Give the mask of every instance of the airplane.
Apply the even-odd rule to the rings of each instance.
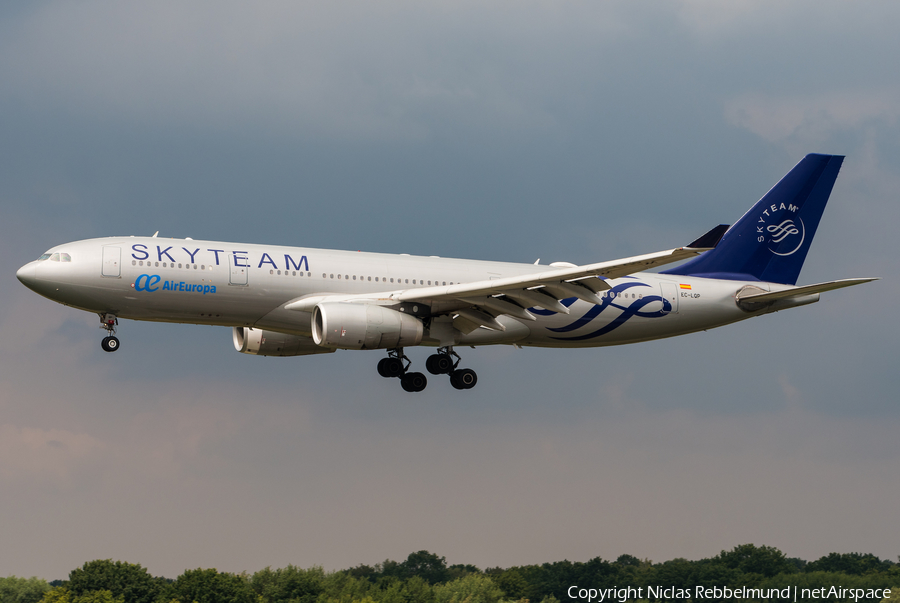
[[[448,375],[452,387],[460,390],[474,388],[478,377],[472,369],[462,368],[455,347],[504,344],[522,347],[579,348],[636,343],[700,331],[819,301],[820,293],[878,279],[852,278],[797,287],[796,282],[843,161],[843,155],[808,154],[731,227],[719,225],[685,247],[588,265],[558,262],[547,265],[511,263],[168,238],[128,236],[83,240],[56,246],[16,271],[19,280],[38,294],[65,305],[98,314],[106,334],[100,345],[106,352],[118,351],[117,319],[232,326],[234,347],[241,353],[265,356],[300,356],[346,350],[386,350],[376,369],[383,378],[399,378],[403,391],[420,392],[428,385],[426,376],[412,368],[404,349],[418,345],[438,348],[424,364],[431,375]],[[648,270],[687,259],[684,263],[656,273]]]

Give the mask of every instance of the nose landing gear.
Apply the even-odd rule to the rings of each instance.
[[[120,344],[119,339],[115,336],[117,321],[117,316],[110,314],[100,314],[101,322],[101,328],[107,331],[108,335],[101,340],[101,348],[107,352],[113,352],[119,349]]]

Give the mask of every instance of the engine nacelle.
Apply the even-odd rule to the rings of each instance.
[[[245,327],[233,327],[233,338],[235,349],[242,353],[266,356],[294,356],[333,352],[333,349],[324,348],[319,346],[310,338]]]
[[[419,345],[423,336],[423,323],[418,319],[410,315],[377,305],[335,302],[325,302],[317,305],[313,311],[311,328],[313,341],[320,346],[347,349],[389,349],[399,347]]]

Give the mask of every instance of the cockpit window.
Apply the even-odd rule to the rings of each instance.
[[[45,253],[40,256],[37,261],[43,261],[49,259],[51,256],[51,254]]]
[[[51,261],[60,261],[60,254],[58,253],[54,253],[50,258]]]
[[[60,261],[65,262],[71,262],[71,258],[70,254],[66,253],[60,253]]]

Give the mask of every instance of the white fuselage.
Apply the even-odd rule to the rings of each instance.
[[[18,274],[33,290],[55,301],[87,311],[138,320],[257,328],[308,337],[311,333],[311,312],[285,309],[286,304],[308,296],[373,294],[375,303],[390,305],[387,292],[504,278],[548,271],[548,267],[537,265],[234,243],[141,237],[114,237],[79,241],[55,247],[47,252],[51,257],[22,266]],[[452,343],[478,345],[503,343],[547,347],[593,347],[651,340],[717,327],[763,313],[743,311],[735,302],[735,294],[748,284],[772,292],[785,285],[712,279],[640,272],[608,282],[612,289],[601,294],[603,304],[592,304],[573,297],[562,301],[571,313],[552,312],[538,307],[528,309],[538,318],[534,322],[500,315],[505,331],[481,328],[467,334],[456,332]],[[427,324],[423,345],[447,344],[439,318]],[[452,305],[443,300],[431,308],[432,313],[452,311]],[[818,294],[802,303],[816,301]]]

